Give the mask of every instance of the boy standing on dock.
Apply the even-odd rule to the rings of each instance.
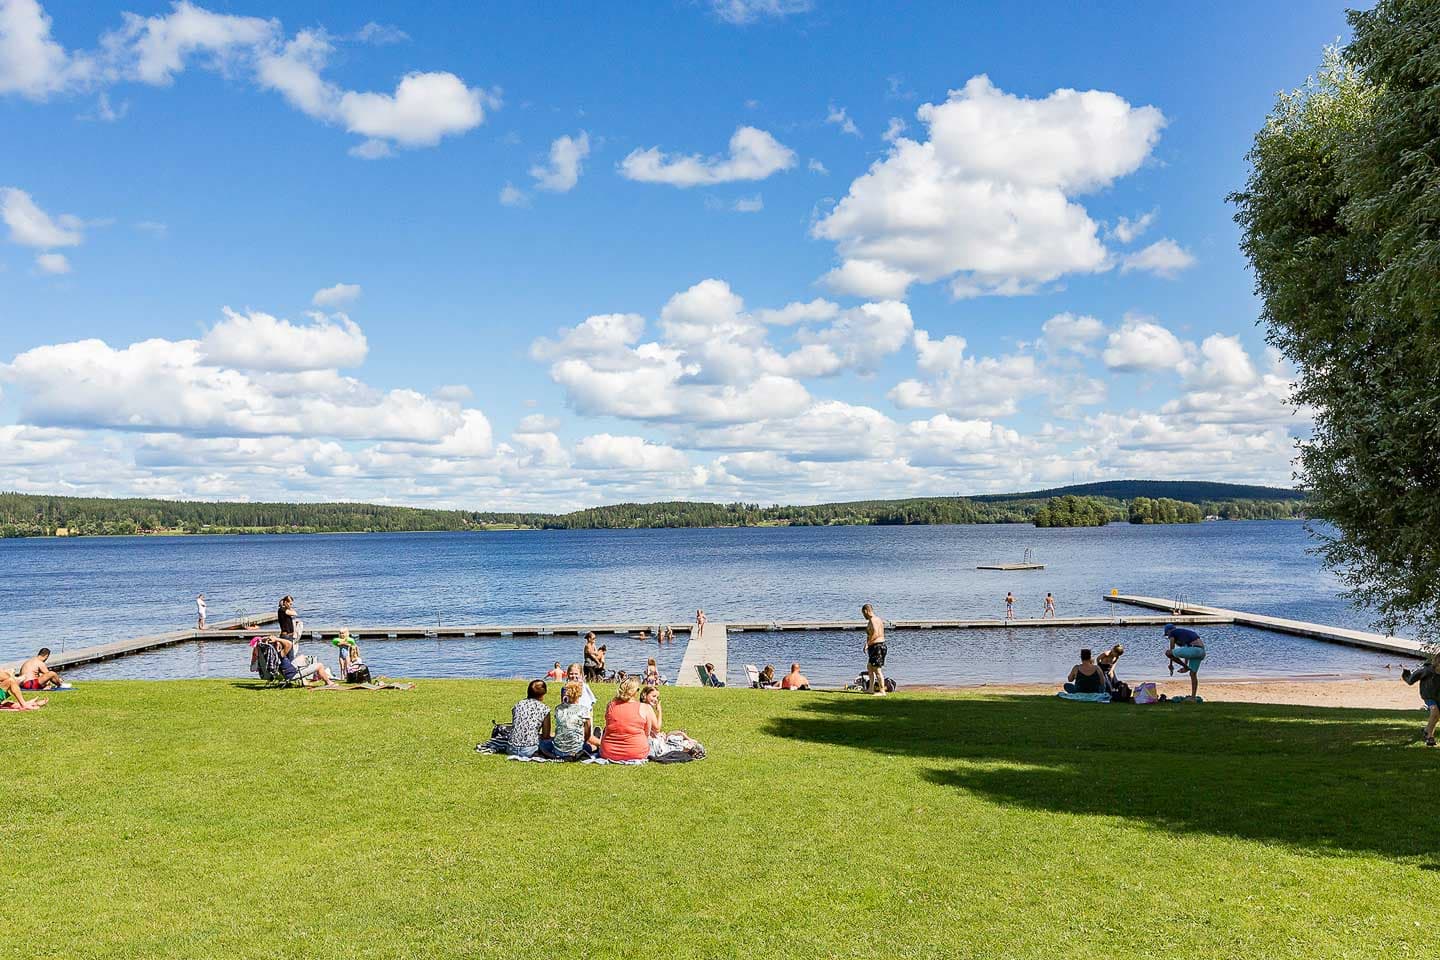
[[[1012,592],[1007,591],[1007,594],[1005,599],[1006,611],[1006,620],[1013,619],[1014,615],[1014,608],[1015,598]]]
[[[883,622],[875,613],[871,604],[867,603],[862,606],[861,611],[867,623],[866,648],[867,660],[868,691],[873,695],[882,696],[886,694],[883,668],[887,653],[887,648]]]
[[[198,594],[196,599],[197,617],[197,629],[202,631],[206,629],[206,620],[207,606],[204,594]]]

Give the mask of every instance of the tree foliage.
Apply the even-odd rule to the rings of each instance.
[[[1301,89],[1281,95],[1248,155],[1253,169],[1244,190],[1233,195],[1245,253],[1253,266],[1270,342],[1298,367],[1298,382],[1292,399],[1315,410],[1314,432],[1300,444],[1300,478],[1309,496],[1308,511],[1334,526],[1317,528],[1323,560],[1344,578],[1353,599],[1368,605],[1389,629],[1413,622],[1427,641],[1440,640],[1440,6],[1430,0],[1381,0],[1373,10],[1349,14],[1355,38],[1343,51],[1328,50],[1320,74]]]
[[[1155,498],[1137,497],[1130,502],[1128,521],[1133,524],[1159,524],[1198,523],[1202,521],[1205,515],[1199,505],[1167,498]]]
[[[1123,515],[1115,502],[1092,497],[1066,496],[1051,498],[1034,516],[1035,527],[1085,527],[1102,526]]]

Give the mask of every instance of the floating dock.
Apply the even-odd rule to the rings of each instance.
[[[1015,571],[1039,570],[1045,568],[1044,563],[1024,562],[1018,563],[981,564],[976,566],[976,570]]]
[[[708,664],[715,664],[715,673],[722,681],[727,677],[728,661],[728,627],[726,623],[707,622],[703,630],[695,634],[693,630],[674,684],[681,686],[700,686],[697,667]]]
[[[242,631],[247,624],[268,624],[278,622],[274,613],[221,621],[215,630],[199,631],[194,628],[121,640],[94,646],[66,651],[53,651],[47,662],[52,670],[103,661],[161,648],[193,640],[202,639],[212,634],[229,637],[254,635],[255,631]],[[0,669],[18,672],[23,660],[0,665]]]
[[[1229,623],[1378,651],[1423,659],[1429,655],[1421,643],[1411,639],[1318,624],[1308,622],[1144,596],[1110,594],[1103,597],[1110,602],[1163,610],[1178,611],[1181,616],[1205,615],[1221,617]]]
[[[887,629],[900,631],[913,630],[1082,629],[1124,627],[1159,627],[1169,623],[1194,626],[1213,625],[1241,625],[1418,658],[1428,655],[1420,643],[1409,639],[1151,597],[1114,594],[1103,597],[1107,601],[1165,611],[1163,615],[1152,614],[1078,617],[888,620]],[[654,623],[590,623],[586,624],[374,625],[344,626],[357,641],[566,636],[582,637],[588,632],[604,635],[634,635],[643,633],[653,639]],[[708,624],[703,634],[697,635],[693,624],[662,625],[690,635],[677,679],[683,685],[698,685],[697,664],[714,663],[721,678],[728,667],[728,637],[731,632],[824,632],[865,630],[865,620],[807,621],[775,621],[755,620]],[[204,631],[186,629],[54,653],[48,662],[56,669],[104,661],[196,640],[233,641],[279,634],[276,629],[245,628],[246,624],[274,624],[272,613],[225,622]],[[305,628],[304,639],[316,641],[339,635],[341,627],[328,626]],[[18,670],[19,662],[2,666]]]

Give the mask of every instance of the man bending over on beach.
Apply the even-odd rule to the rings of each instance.
[[[1402,670],[1402,677],[1406,683],[1412,685],[1418,682],[1420,686],[1419,691],[1423,702],[1428,711],[1428,719],[1424,731],[1425,742],[1427,746],[1435,747],[1435,730],[1440,717],[1440,652],[1430,658],[1422,667],[1413,671],[1408,669]]]
[[[63,683],[62,678],[48,667],[47,661],[51,653],[50,648],[41,648],[36,655],[24,661],[21,667],[18,680],[21,688],[28,691],[37,691],[62,688]]]
[[[866,649],[867,659],[867,690],[873,695],[882,696],[886,694],[884,683],[883,668],[887,653],[887,648],[883,621],[875,613],[871,604],[867,603],[862,606],[861,611],[867,623]]]
[[[1180,666],[1181,672],[1190,674],[1192,690],[1191,697],[1196,696],[1198,691],[1198,670],[1206,655],[1205,645],[1196,631],[1168,623],[1164,629],[1164,634],[1169,640],[1169,648],[1165,654],[1170,662],[1169,668],[1172,676],[1176,665]]]

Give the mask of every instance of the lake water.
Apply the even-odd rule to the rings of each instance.
[[[1299,522],[1250,522],[1044,530],[1022,525],[798,528],[0,540],[0,663],[47,645],[58,650],[191,626],[196,592],[208,595],[211,621],[274,610],[276,598],[289,592],[309,625],[639,622],[688,622],[701,605],[712,620],[856,619],[860,602],[870,601],[887,620],[999,617],[1007,590],[1016,594],[1019,616],[1038,616],[1047,590],[1056,596],[1059,615],[1115,615],[1119,610],[1100,597],[1113,589],[1365,629],[1366,618],[1338,597],[1338,584],[1307,551],[1313,541]],[[1106,628],[1093,630],[897,631],[891,640],[892,673],[903,682],[955,683],[1052,679],[1068,670],[1078,646],[1128,645],[1125,676],[1157,676],[1165,672],[1158,629]],[[576,637],[366,642],[365,657],[378,673],[417,676],[529,676],[580,657]],[[1206,674],[1216,677],[1384,671],[1392,657],[1241,628],[1204,628],[1211,652]],[[797,658],[817,684],[851,679],[861,663],[859,633],[732,634],[732,681],[745,661],[782,666]],[[75,677],[240,676],[248,660],[243,646],[224,642],[186,645],[75,670]],[[636,671],[650,655],[673,677],[687,642],[683,633],[671,648],[610,637],[610,665]],[[1031,547],[1047,569],[1022,572],[977,571],[977,563],[1018,560]]]

